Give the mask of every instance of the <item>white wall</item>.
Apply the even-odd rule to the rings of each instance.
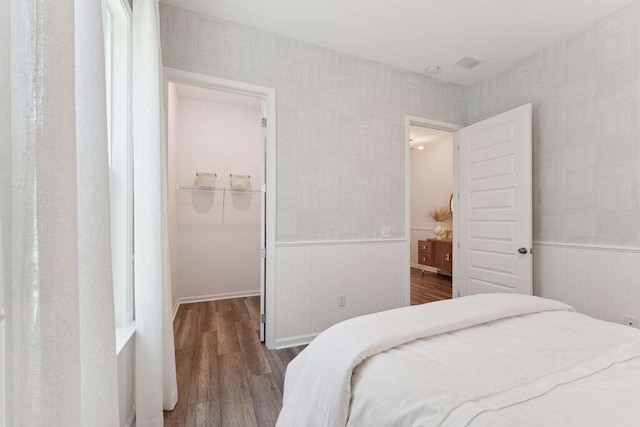
[[[578,311],[603,320],[622,323],[625,315],[640,317],[640,287],[637,282],[640,275],[640,249],[557,243],[534,243],[534,294],[568,303]]]
[[[274,88],[277,102],[277,179],[276,244],[289,244],[294,246],[276,248],[276,288],[266,291],[275,297],[275,340],[280,343],[296,344],[292,337],[309,337],[340,320],[371,311],[397,307],[406,303],[406,298],[388,297],[405,295],[408,282],[405,224],[405,119],[409,115],[458,124],[466,122],[466,100],[464,87],[425,76],[217,19],[201,14],[162,4],[160,10],[163,64],[168,67]],[[360,263],[346,262],[327,263],[325,269],[314,269],[315,278],[308,273],[316,260],[307,256],[310,245],[333,261],[340,252],[334,243],[350,241],[350,259],[362,259]],[[380,246],[391,264],[379,262],[378,256],[369,258],[371,241]],[[344,309],[336,311],[337,294],[351,294]],[[392,236],[403,243],[382,239],[382,227],[390,227]],[[390,268],[398,273],[391,280],[386,273]],[[350,277],[349,281],[336,281],[336,277]],[[352,274],[365,269],[367,274]],[[315,293],[325,291],[321,299]]]
[[[639,142],[640,110],[640,56],[638,35],[640,30],[640,3],[636,1],[629,6],[600,20],[574,37],[560,41],[518,62],[504,72],[486,79],[469,88],[468,112],[471,123],[528,102],[534,105],[533,177],[534,181],[534,291],[539,295],[558,299],[574,305],[580,311],[599,318],[621,322],[623,314],[640,315],[637,253],[640,248],[640,146]]]
[[[408,298],[408,287],[397,288],[398,281],[405,279],[408,270],[405,259],[406,241],[401,239],[393,241],[360,243],[340,242],[321,244],[279,243],[276,258],[277,267],[276,274],[279,295],[278,303],[291,309],[278,311],[276,319],[276,328],[278,335],[275,344],[277,348],[285,347],[309,341],[328,326],[348,318],[404,305]],[[338,307],[338,295],[344,295],[346,303],[344,307]]]
[[[133,427],[135,416],[135,334],[118,354],[117,358],[118,380],[118,392],[119,406],[120,426],[125,427]]]
[[[308,241],[370,239],[381,238],[381,227],[391,227],[391,237],[405,237],[404,195],[405,167],[405,119],[407,114],[457,124],[464,124],[466,111],[465,92],[463,87],[436,79],[228,22],[161,3],[160,9],[163,63],[168,67],[274,88],[277,93],[277,241]]]
[[[168,165],[167,172],[168,175],[167,180],[168,192],[167,197],[169,240],[169,245],[171,265],[172,303],[175,306],[175,292],[173,288],[178,282],[178,269],[175,263],[178,258],[178,246],[175,242],[178,234],[176,211],[176,200],[178,184],[176,163],[177,155],[178,129],[177,115],[178,111],[178,96],[176,84],[170,82],[166,91],[167,103],[167,161]]]
[[[174,129],[169,129],[171,142],[169,165],[172,170],[172,188],[193,186],[197,172],[217,173],[217,192],[175,191],[175,219],[170,237],[173,249],[172,269],[174,279],[172,285],[173,302],[237,295],[259,294],[260,284],[260,231],[262,167],[261,163],[262,137],[260,101],[256,99],[254,105],[250,107],[180,96],[178,89],[174,118],[169,120]],[[244,193],[224,191],[229,189],[229,176],[231,174],[250,174],[253,192]]]
[[[426,216],[429,210],[435,207],[448,206],[452,190],[453,173],[452,168],[452,135],[448,138],[424,144],[424,150],[410,150],[410,199],[411,210],[410,214],[411,248],[410,261],[412,265],[418,265],[418,240],[436,237],[432,230],[435,223]],[[447,228],[452,228],[451,221],[446,223]]]

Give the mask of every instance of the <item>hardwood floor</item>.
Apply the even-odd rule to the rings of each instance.
[[[414,305],[446,299],[452,299],[452,286],[451,277],[426,271],[422,274],[419,269],[411,268],[411,305]]]
[[[180,305],[174,322],[178,391],[179,399],[175,409],[164,413],[165,426],[273,426],[282,405],[282,394],[286,365],[305,347],[297,347],[274,351],[269,350],[259,342],[259,296]]]
[[[174,323],[178,390],[179,399],[175,409],[164,413],[165,426],[187,427],[218,426],[274,426],[281,407],[285,371],[288,364],[305,346],[273,351],[259,342],[259,296],[180,305]],[[411,269],[411,305],[451,298],[451,281],[449,277],[427,272],[422,275],[418,269]]]

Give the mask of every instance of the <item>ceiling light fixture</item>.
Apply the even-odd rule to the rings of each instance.
[[[440,67],[436,65],[432,66],[430,66],[425,69],[425,74],[429,75],[433,75],[439,72],[440,71]]]

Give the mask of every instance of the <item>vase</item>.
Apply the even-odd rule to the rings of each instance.
[[[433,233],[435,234],[440,238],[444,231],[445,231],[444,226],[441,222],[436,222],[434,225],[433,229]]]

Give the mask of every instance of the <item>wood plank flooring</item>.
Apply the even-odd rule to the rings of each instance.
[[[423,304],[423,303],[436,301],[444,299],[452,299],[452,284],[450,276],[440,275],[427,271],[423,275],[419,269],[411,268],[411,305]]]
[[[281,409],[284,378],[287,365],[305,346],[273,351],[259,342],[259,296],[180,305],[174,322],[178,391],[179,400],[174,410],[164,412],[165,426],[187,427],[220,426],[273,426]],[[422,275],[419,269],[411,269],[411,305],[451,298],[451,281],[449,277],[427,272]]]
[[[296,347],[283,350],[271,351],[259,342],[259,296],[180,305],[174,322],[178,391],[179,399],[175,409],[164,413],[165,426],[189,427],[196,426],[274,426],[282,404],[282,395],[286,366],[304,347]]]

